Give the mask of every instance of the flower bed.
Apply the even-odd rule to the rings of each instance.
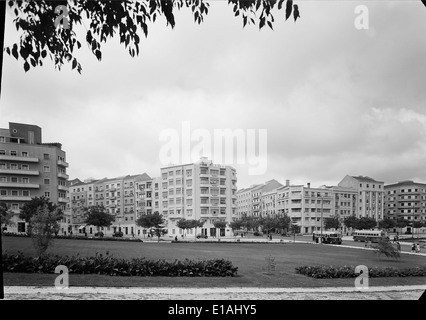
[[[329,266],[302,266],[296,268],[296,273],[319,279],[320,278],[351,278],[359,276],[359,273],[355,273],[355,267],[351,266],[343,266],[339,267]],[[426,276],[426,266],[424,267],[419,267],[405,268],[401,269],[390,267],[373,267],[368,270],[368,276],[372,278],[383,277],[409,277],[418,276],[422,277]]]
[[[43,273],[54,273],[57,266],[64,265],[69,268],[69,273],[80,274],[100,274],[114,276],[158,276],[177,277],[181,276],[194,277],[228,277],[236,276],[238,268],[233,266],[231,262],[223,259],[205,260],[196,261],[187,259],[170,261],[162,260],[148,260],[144,258],[135,258],[128,260],[116,258],[106,253],[107,255],[97,254],[93,257],[68,256],[48,255],[37,257],[27,257],[21,253],[10,255],[6,253],[3,256],[3,268],[4,272]]]

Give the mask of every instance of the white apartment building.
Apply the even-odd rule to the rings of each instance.
[[[204,221],[204,226],[196,231],[210,237],[219,236],[214,225],[215,221],[225,221],[228,223],[232,222],[237,216],[237,188],[236,184],[237,180],[236,171],[233,167],[214,164],[205,158],[201,158],[197,163],[183,165],[169,166],[161,169],[161,185],[159,185],[159,197],[161,202],[160,206],[162,215],[167,221],[167,227],[169,236],[181,235],[183,231],[175,225],[179,219],[196,220]],[[220,229],[220,236],[231,235],[231,228]],[[188,234],[192,234],[193,230],[187,230]]]
[[[286,186],[277,189],[277,205],[278,215],[285,214],[291,218],[292,222],[299,226],[301,234],[306,234],[311,233],[316,230],[321,230],[321,225],[324,229],[324,219],[332,215],[332,207],[333,195],[330,190],[323,188],[311,188],[309,182],[306,187],[303,185],[291,185],[286,182]]]

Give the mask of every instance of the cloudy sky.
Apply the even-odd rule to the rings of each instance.
[[[82,76],[66,65],[59,73],[50,63],[25,73],[21,64],[7,54],[4,59],[0,113],[0,128],[8,128],[8,121],[35,124],[42,127],[44,142],[61,142],[67,154],[70,178],[103,178],[145,172],[154,177],[160,175],[160,167],[165,166],[159,155],[166,142],[159,140],[162,133],[175,131],[183,144],[182,123],[190,123],[191,132],[200,128],[213,134],[215,129],[242,129],[245,133],[267,129],[267,171],[259,175],[250,175],[248,157],[245,164],[230,163],[237,169],[239,188],[273,179],[315,186],[336,184],[346,175],[366,175],[386,183],[409,179],[426,183],[426,62],[426,9],[420,1],[380,1],[368,2],[346,1],[298,1],[301,17],[297,22],[284,20],[284,11],[276,12],[274,30],[249,26],[243,29],[241,17],[233,17],[232,7],[225,1],[211,1],[208,15],[201,25],[194,24],[191,14],[185,9],[176,14],[176,26],[173,31],[162,18],[150,26],[148,38],[143,40],[139,57],[131,58],[116,38],[103,45],[103,59],[100,63],[85,46],[77,53],[83,68]],[[369,10],[369,29],[357,30],[354,24],[356,18],[355,7],[364,3]],[[18,38],[8,15],[5,44],[11,45]]]

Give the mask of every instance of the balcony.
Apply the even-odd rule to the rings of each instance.
[[[69,187],[61,185],[58,185],[58,190],[65,191],[69,191]]]
[[[57,176],[60,178],[67,179],[69,179],[69,175],[66,174],[61,172],[58,172]]]
[[[39,161],[39,159],[34,157],[28,157],[14,156],[0,155],[0,160],[16,161],[27,162],[38,163]]]
[[[0,201],[31,201],[31,197],[29,196],[0,196]]]
[[[0,187],[13,188],[30,188],[35,189],[40,188],[40,186],[39,184],[23,183],[3,182],[0,182]]]
[[[5,174],[14,174],[21,175],[19,174],[26,175],[31,175],[35,176],[39,175],[39,171],[37,170],[24,170],[6,169],[0,169],[0,173]]]
[[[69,201],[65,198],[59,197],[58,200],[59,203],[66,203]]]
[[[70,165],[65,161],[61,160],[57,160],[57,165],[60,166],[67,167]]]

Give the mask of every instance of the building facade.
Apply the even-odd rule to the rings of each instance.
[[[74,234],[93,236],[97,232],[97,228],[86,225],[84,208],[96,205],[100,205],[106,207],[106,212],[115,216],[115,220],[111,227],[99,229],[106,235],[111,235],[117,232],[122,232],[124,237],[130,237],[141,236],[144,230],[136,225],[136,221],[139,216],[143,214],[151,213],[150,201],[147,195],[147,190],[149,190],[151,178],[145,173],[144,174],[123,176],[110,179],[106,178],[99,180],[87,180],[70,185],[70,208],[72,219],[72,228],[68,229]]]
[[[338,185],[339,187],[348,188],[357,191],[357,205],[356,216],[359,218],[364,217],[368,217],[373,218],[377,221],[382,220],[384,216],[384,196],[385,192],[384,187],[384,182],[377,181],[369,177],[359,176],[352,176],[346,175]]]
[[[237,216],[237,180],[236,171],[233,167],[214,164],[205,158],[201,158],[201,160],[195,163],[183,165],[171,166],[161,168],[161,183],[159,186],[159,195],[161,212],[167,221],[168,234],[173,237],[178,235],[182,235],[183,231],[176,226],[177,221],[181,219],[194,220],[200,220],[204,222],[204,226],[196,231],[210,237],[230,235],[232,230],[228,227],[218,231],[214,226],[215,221],[223,221],[229,223]],[[187,230],[188,234],[192,234],[193,230]]]
[[[9,122],[9,129],[0,129],[0,201],[5,203],[15,214],[13,219],[14,225],[7,227],[7,231],[21,233],[26,232],[26,226],[25,222],[19,219],[20,208],[34,197],[39,197],[44,196],[57,205],[66,213],[67,204],[68,182],[68,178],[67,169],[69,165],[66,161],[66,153],[62,148],[61,143],[42,143],[42,129],[35,125]],[[62,224],[67,224],[70,218],[65,214]]]
[[[394,184],[384,185],[385,193],[385,217],[392,219],[404,218],[410,222],[417,221],[426,222],[426,184],[409,180],[403,181]],[[408,226],[407,231],[411,232],[411,226]]]
[[[326,188],[311,188],[310,183],[308,183],[306,187],[303,185],[293,185],[287,184],[277,190],[277,205],[278,215],[282,215],[286,214],[290,217],[292,222],[300,227],[300,233],[305,234],[311,233],[316,230],[321,230],[321,227],[324,228],[324,219],[332,215],[332,207],[333,195],[331,191]]]

